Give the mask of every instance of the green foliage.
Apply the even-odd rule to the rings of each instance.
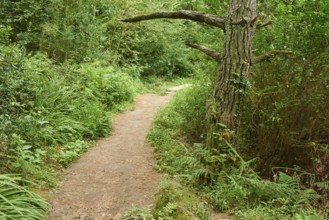
[[[130,14],[148,12],[162,8],[173,8],[174,1],[169,0],[164,3],[149,1],[148,3],[138,0],[121,2],[117,0],[109,2],[104,0],[90,1],[92,0],[54,1],[19,0],[13,3],[6,1],[0,3],[0,25],[11,27],[10,37],[13,41],[25,46],[31,52],[41,51],[57,61],[61,62],[71,60],[78,62],[87,62],[101,59],[113,65],[118,64],[125,67],[137,67],[138,73],[146,77],[151,75],[164,76],[187,76],[193,74],[193,68],[189,61],[189,50],[184,47],[184,39],[180,33],[184,28],[180,21],[167,23],[159,22],[138,25],[125,24],[119,20],[127,16],[128,9]],[[163,34],[164,30],[168,33]]]
[[[35,51],[40,50],[47,53],[51,57],[61,61],[68,59],[73,59],[80,61],[101,56],[102,45],[106,39],[106,33],[105,19],[109,19],[111,15],[109,4],[102,0],[92,1],[79,1],[81,0],[66,1],[62,0],[56,1],[19,0],[14,2],[10,1],[2,1],[0,4],[0,19],[2,24],[12,28],[11,36],[12,40],[26,46],[29,51]]]
[[[188,49],[184,45],[185,42],[184,31],[186,31],[185,24],[180,21],[162,21],[142,22],[137,25],[119,22],[115,19],[107,23],[109,29],[114,30],[115,34],[108,40],[109,47],[113,49],[115,57],[120,65],[127,65],[127,63],[133,63],[141,68],[140,75],[144,78],[148,79],[150,77],[158,76],[162,77],[187,76],[194,74],[193,67],[190,61],[192,58]],[[169,0],[159,2],[155,1],[149,1],[135,0],[126,2],[118,1],[113,1],[114,12],[116,12],[115,17],[119,19],[125,18],[130,16],[162,10],[172,10],[175,6],[175,1]]]
[[[19,185],[19,183],[24,184],[28,183],[28,182],[19,177],[11,175],[5,175],[1,174],[0,177],[0,219],[17,220],[23,219],[44,220],[46,216],[47,203],[37,195],[31,191],[30,191],[24,186]]]
[[[157,116],[156,121],[154,129],[158,129],[169,128],[175,124],[176,128],[173,132],[178,131],[183,132],[175,135],[176,136],[184,136],[193,137],[193,140],[200,140],[200,136],[205,127],[206,101],[208,97],[211,90],[211,84],[207,77],[203,76],[202,75],[203,79],[191,81],[192,85],[191,87],[187,88],[175,95],[175,99],[169,103],[163,113]],[[152,140],[152,131],[149,138]]]
[[[0,25],[0,44],[5,44],[10,42],[9,38],[11,29],[9,26],[6,26]]]
[[[0,132],[1,138],[0,144],[1,170],[11,169],[29,176],[35,176],[44,181],[50,180],[49,184],[53,185],[53,170],[48,177],[39,174],[46,165],[45,161],[53,163],[59,163],[66,165],[78,156],[86,147],[80,139],[87,138],[92,139],[108,134],[110,129],[109,116],[109,111],[118,110],[118,106],[132,101],[137,90],[135,82],[140,82],[118,68],[105,66],[96,63],[77,65],[67,63],[60,66],[54,64],[44,55],[39,53],[33,56],[26,56],[23,50],[13,45],[8,46],[0,45],[0,68],[2,76],[0,83],[0,94],[2,98],[0,102],[0,117],[1,123]],[[55,148],[63,144],[63,151],[52,151],[51,148]]]
[[[173,174],[180,170],[181,172],[185,172],[186,166],[176,159],[175,156],[185,158],[190,149],[186,148],[181,144],[180,139],[185,139],[185,137],[191,137],[190,141],[202,139],[201,135],[205,125],[206,105],[206,100],[208,96],[209,86],[209,82],[206,80],[198,85],[195,81],[195,85],[182,91],[175,95],[175,97],[162,112],[156,116],[155,123],[149,135],[148,139],[154,146],[156,151],[159,155],[159,162],[157,168],[159,170]],[[189,139],[184,140],[189,142]],[[191,114],[195,112],[195,115]]]
[[[49,21],[42,23],[39,29],[41,32],[40,46],[39,50],[45,51],[52,57],[61,61],[69,59],[73,59],[79,62],[102,57],[104,44],[107,38],[106,27],[105,22],[112,17],[110,6],[107,2],[102,0],[92,1],[85,1],[76,0],[72,1],[52,1],[47,7],[50,13],[50,17]]]
[[[165,177],[160,190],[156,193],[156,202],[155,206],[151,209],[143,209],[134,207],[128,212],[124,216],[125,218],[129,217],[135,219],[149,219],[154,220],[158,219],[171,220],[186,220],[201,219],[206,220],[210,219],[210,211],[205,202],[200,200],[192,191],[187,189],[181,185],[179,183],[169,179],[168,177]]]
[[[79,140],[76,141],[71,143],[69,143],[65,144],[59,154],[59,162],[64,166],[66,166],[76,159],[83,153],[88,149],[89,145],[87,142]]]
[[[29,48],[36,48],[38,45],[38,39],[40,39],[41,32],[40,25],[44,22],[49,21],[49,14],[48,7],[51,1],[38,1],[34,0],[28,1],[24,0],[14,1],[9,1],[5,0],[0,2],[0,24],[7,26],[10,26],[12,30],[10,34],[10,38],[15,42],[19,42],[23,45],[25,45]]]
[[[278,173],[276,181],[264,180],[250,168],[254,161],[244,161],[237,151],[230,144],[223,144],[220,149],[209,149],[203,144],[194,144],[189,141],[194,140],[194,132],[186,132],[187,127],[194,124],[190,122],[193,117],[202,122],[205,116],[205,110],[202,118],[199,114],[199,108],[192,109],[189,111],[181,107],[189,104],[190,100],[198,100],[199,103],[205,102],[207,96],[203,96],[199,87],[192,87],[192,88],[180,93],[176,95],[174,99],[157,117],[151,133],[150,132],[149,139],[156,150],[158,163],[155,167],[160,171],[171,174],[175,178],[190,187],[194,187],[202,197],[206,197],[211,204],[217,209],[221,211],[230,211],[239,219],[298,219],[302,218],[319,219],[325,219],[326,214],[314,208],[318,205],[318,201],[321,197],[312,189],[305,189],[301,188],[302,175],[298,175],[290,176],[282,172]],[[175,193],[164,193],[160,201],[169,201]],[[202,134],[202,130],[200,131],[198,137]],[[189,97],[189,101],[184,100]]]
[[[291,167],[297,165],[312,172],[316,172],[316,163],[326,164],[328,166],[327,154],[320,150],[328,147],[328,124],[329,106],[327,101],[329,92],[329,71],[327,61],[329,56],[328,39],[329,34],[328,30],[329,20],[327,11],[328,3],[321,1],[273,1],[263,5],[273,19],[273,26],[259,31],[256,36],[255,47],[260,50],[256,55],[275,49],[290,49],[294,53],[288,57],[278,57],[271,62],[267,62],[253,68],[254,75],[251,81],[252,86],[247,95],[248,104],[245,108],[242,133],[247,142],[249,155],[256,155],[259,160],[259,170],[266,176],[272,167],[279,166]]]
[[[130,218],[136,220],[140,220],[138,219],[145,220],[149,219],[153,220],[154,219],[151,213],[151,209],[147,208],[141,208],[134,206],[130,210],[124,213],[123,218]]]
[[[185,220],[193,219],[197,218],[206,220],[210,219],[210,215],[209,208],[207,207],[205,202],[200,200],[195,194],[192,190],[189,190],[185,187],[174,181],[168,179],[168,176],[167,179],[165,178],[159,191],[156,195],[156,201],[155,206],[153,212],[153,216],[157,219],[175,219],[180,220],[187,219]]]
[[[137,91],[134,85],[133,78],[126,73],[118,70],[113,67],[103,67],[97,64],[88,64],[83,66],[82,67],[82,80],[81,80],[85,87],[89,88],[93,95],[105,105],[109,109],[113,109],[116,103],[125,102],[129,102],[133,101],[134,95]]]
[[[280,215],[285,216],[292,216],[303,209],[311,208],[311,205],[315,203],[320,196],[312,189],[302,190],[299,187],[299,179],[296,177],[291,177],[283,173],[279,173],[278,180],[275,182],[261,180],[257,175],[250,173],[242,175],[238,174],[222,172],[215,186],[209,190],[208,195],[213,202],[216,208],[220,210],[223,210],[231,208],[250,209],[259,208],[260,206],[264,206],[279,210]]]

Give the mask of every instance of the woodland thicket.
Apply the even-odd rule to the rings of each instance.
[[[219,148],[209,148],[206,143],[206,136],[209,120],[209,99],[212,95],[218,64],[198,51],[188,48],[185,44],[198,43],[217,50],[223,46],[223,30],[184,20],[159,20],[130,24],[124,23],[119,20],[142,14],[158,11],[194,10],[224,16],[230,1],[206,0],[168,0],[162,1],[140,0],[119,1],[97,0],[2,0],[0,6],[0,173],[13,173],[21,175],[0,175],[0,219],[19,219],[30,214],[30,219],[43,219],[46,211],[46,205],[39,197],[25,188],[32,185],[23,179],[29,179],[39,183],[39,187],[50,188],[55,186],[58,171],[80,156],[97,138],[108,134],[111,128],[110,119],[111,115],[133,101],[136,94],[150,90],[161,82],[180,77],[191,77],[194,85],[176,97],[168,107],[159,114],[149,137],[156,150],[158,160],[157,169],[169,175],[158,195],[155,209],[145,215],[157,219],[178,219],[195,215],[202,219],[209,219],[208,204],[221,211],[231,211],[239,219],[325,219],[328,214],[329,175],[329,5],[326,1],[286,0],[259,0],[257,6],[258,22],[265,22],[271,20],[272,24],[256,31],[253,47],[253,56],[257,57],[271,50],[282,50],[293,51],[290,55],[276,56],[252,67],[246,84],[238,142],[234,144],[227,143]],[[27,207],[21,197],[33,200]],[[200,202],[192,193],[202,197],[207,203]],[[14,207],[9,201],[18,201]],[[197,201],[195,206],[190,200]]]
[[[155,26],[129,27],[120,23],[119,18],[125,16],[129,8],[142,11],[145,5],[151,8],[161,7],[160,3],[143,3],[136,1],[123,2],[119,1],[62,1],[26,1],[0,1],[1,61],[1,139],[1,169],[26,173],[32,172],[31,167],[39,168],[45,159],[58,161],[65,165],[80,152],[75,150],[78,145],[81,150],[85,148],[85,141],[108,134],[110,129],[109,112],[121,109],[124,102],[131,102],[136,94],[144,89],[139,79],[152,82],[158,77],[190,75],[192,73],[191,66],[188,62],[186,49],[178,46],[180,38],[161,35],[165,25]],[[179,32],[173,28],[172,33]],[[178,23],[177,29],[182,29]]]

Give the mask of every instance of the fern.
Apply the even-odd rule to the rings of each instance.
[[[329,181],[325,181],[321,182],[317,182],[313,184],[318,187],[322,190],[327,191],[329,190]]]

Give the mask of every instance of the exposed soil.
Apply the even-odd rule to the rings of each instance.
[[[153,202],[153,196],[157,191],[160,181],[161,175],[152,170],[152,165],[154,161],[152,148],[146,142],[146,138],[152,123],[155,113],[169,101],[175,91],[188,87],[190,84],[169,88],[166,96],[160,96],[152,94],[146,94],[139,96],[133,109],[115,117],[113,125],[113,132],[111,136],[106,138],[100,139],[95,146],[86,153],[76,162],[69,167],[65,176],[59,186],[51,201],[51,208],[48,216],[49,220],[72,220],[76,219],[85,220],[115,220],[119,219],[121,213],[131,209],[133,205],[140,207],[145,207],[152,206]],[[213,213],[213,220],[230,220],[229,216],[221,213]]]
[[[172,95],[160,96],[149,94],[145,94],[138,97],[133,110],[117,115],[114,120],[114,130],[111,136],[98,141],[96,145],[92,148],[67,170],[67,174],[63,179],[58,188],[51,202],[51,208],[49,212],[49,220],[56,220],[88,219],[99,220],[109,220],[113,218],[118,214],[130,209],[134,205],[141,207],[146,207],[152,205],[153,201],[153,196],[156,191],[160,181],[160,175],[152,170],[153,156],[152,148],[147,144],[145,140],[151,126],[152,120],[156,112],[168,102]]]

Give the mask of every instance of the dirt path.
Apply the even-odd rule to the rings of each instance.
[[[156,112],[168,102],[172,95],[160,96],[150,94],[146,94],[138,97],[133,110],[119,115],[114,119],[114,130],[112,136],[102,139],[97,142],[96,146],[89,150],[79,161],[75,163],[68,169],[68,173],[64,178],[59,187],[51,203],[52,207],[49,213],[49,220],[67,220],[80,219],[109,220],[118,214],[130,209],[133,204],[140,207],[151,205],[153,201],[152,197],[155,193],[160,180],[160,175],[152,171],[151,165],[153,161],[152,154],[152,149],[145,141],[146,136],[150,129],[152,120]]]

